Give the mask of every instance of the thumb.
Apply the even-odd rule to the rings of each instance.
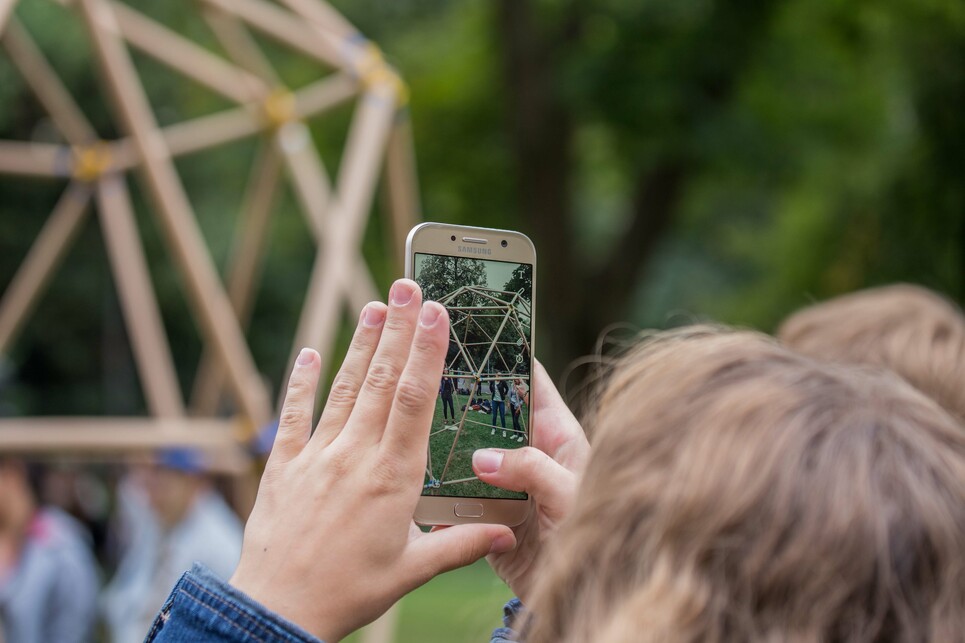
[[[481,449],[474,452],[472,460],[473,471],[486,483],[505,489],[530,493],[540,507],[552,517],[563,517],[571,506],[576,489],[577,476],[555,461],[543,452],[533,447],[523,447],[516,449]]]
[[[504,553],[516,548],[516,537],[508,526],[491,524],[462,524],[431,532],[423,535],[411,543],[414,574],[420,585],[441,573],[469,565],[491,553]]]

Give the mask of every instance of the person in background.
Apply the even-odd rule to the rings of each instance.
[[[855,292],[807,307],[793,314],[781,324],[777,336],[785,345],[800,353],[825,361],[876,366],[890,370],[939,403],[961,421],[965,422],[965,315],[955,304],[938,294],[922,287],[908,284],[897,284]]]
[[[103,608],[112,640],[118,643],[141,640],[165,598],[182,573],[196,562],[201,562],[217,573],[227,576],[233,572],[240,555],[242,535],[242,523],[212,486],[203,454],[195,450],[178,448],[161,451],[154,465],[136,469],[119,484],[118,501],[121,518],[129,541],[115,574],[102,597]]]
[[[524,640],[528,643],[606,642],[842,641],[857,642],[962,641],[965,619],[965,434],[939,405],[888,371],[821,362],[798,354],[759,333],[698,326],[654,335],[640,343],[617,363],[597,399],[598,409],[588,419],[593,451],[571,511],[559,528],[529,595],[523,597],[528,615],[511,624],[526,633],[522,639],[499,631],[492,641]],[[554,490],[546,484],[534,497],[539,504]]]
[[[11,459],[0,459],[0,638],[10,643],[78,643],[90,640],[97,614],[96,604],[99,582],[89,536],[78,522],[63,511],[49,506],[39,507],[25,462]]]

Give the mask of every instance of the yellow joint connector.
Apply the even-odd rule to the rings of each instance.
[[[287,123],[296,119],[296,102],[294,94],[285,88],[280,88],[275,90],[266,98],[262,104],[262,112],[265,119],[271,127],[278,128]]]
[[[394,69],[386,63],[380,49],[374,44],[370,42],[365,45],[364,52],[355,70],[361,84],[367,89],[383,84],[390,84],[400,106],[407,104],[409,99],[409,88]]]
[[[103,141],[99,141],[88,145],[72,147],[72,167],[71,171],[73,178],[81,181],[94,182],[110,169],[112,163],[111,148],[109,144]]]

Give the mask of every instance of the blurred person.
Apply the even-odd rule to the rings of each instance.
[[[118,486],[118,523],[124,532],[122,538],[126,543],[117,571],[104,592],[102,603],[111,638],[117,643],[141,640],[165,598],[180,576],[196,562],[201,562],[218,574],[228,576],[233,572],[240,556],[242,533],[241,523],[212,485],[203,455],[194,449],[177,448],[160,451],[155,464],[134,469]]]
[[[96,605],[99,581],[89,536],[78,522],[60,509],[48,506],[38,506],[35,486],[31,482],[26,464],[17,460],[0,458],[0,637],[10,643],[70,643],[90,640],[97,614]]]
[[[923,287],[907,284],[896,284],[851,293],[809,306],[791,315],[780,326],[777,336],[786,345],[803,354],[827,361],[872,365],[889,369],[938,402],[960,420],[965,422],[965,314],[949,300]]]
[[[965,434],[940,406],[891,373],[823,363],[795,353],[760,334],[696,327],[655,336],[630,352],[613,370],[589,424],[594,429],[593,452],[577,497],[538,576],[524,627],[527,642],[734,641],[960,641],[965,627]]]
[[[526,642],[567,641],[882,641],[957,640],[965,627],[965,437],[945,410],[893,375],[821,363],[792,352],[760,334],[699,327],[655,336],[624,358],[607,381],[594,416],[594,450],[578,490],[579,469],[557,449],[479,450],[473,467],[486,481],[532,493],[540,536],[528,555],[543,562],[509,581],[532,607]],[[527,536],[500,525],[466,524],[423,533],[411,524],[421,485],[430,423],[448,332],[445,309],[430,301],[420,311],[412,290],[386,307],[370,303],[332,389],[359,393],[330,398],[313,433],[311,419],[321,363],[313,350],[302,350],[291,375],[277,436],[246,532],[241,562],[228,584],[199,565],[183,576],[152,626],[147,641],[338,640],[376,617],[407,592],[441,572],[488,555],[492,563],[522,548]],[[386,387],[385,371],[402,373]]]

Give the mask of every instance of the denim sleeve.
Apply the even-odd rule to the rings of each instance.
[[[505,604],[503,611],[503,626],[494,630],[491,637],[491,643],[515,643],[520,641],[519,636],[519,632],[515,630],[516,623],[522,616],[525,612],[525,608],[522,603],[518,598],[514,598]]]
[[[145,639],[145,643],[190,642],[202,643],[251,641],[269,643],[291,642],[296,643],[322,643],[320,640],[274,613],[223,581],[201,564],[195,563],[192,570],[183,574],[162,607]]]

